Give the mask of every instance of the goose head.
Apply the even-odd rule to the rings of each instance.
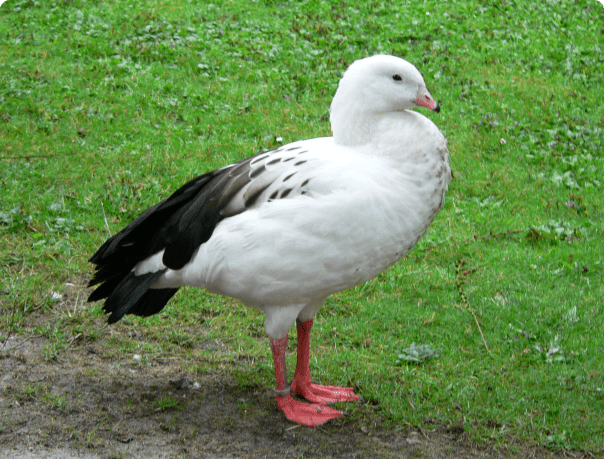
[[[371,140],[372,133],[380,118],[391,113],[415,107],[424,107],[436,112],[440,111],[439,105],[427,89],[422,75],[414,65],[403,59],[388,55],[377,55],[355,61],[346,71],[340,81],[330,109],[330,118],[335,143],[343,145],[360,145]]]

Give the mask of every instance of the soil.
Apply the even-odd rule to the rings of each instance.
[[[462,426],[436,426],[430,430],[407,427],[401,430],[382,426],[378,407],[365,404],[367,415],[347,417],[331,421],[318,428],[303,427],[288,422],[278,410],[270,389],[255,387],[241,387],[227,375],[219,373],[204,375],[186,371],[170,357],[154,359],[150,365],[135,365],[108,357],[99,344],[91,343],[74,350],[68,350],[53,361],[46,360],[39,352],[45,343],[42,339],[14,336],[5,342],[0,355],[0,407],[0,458],[22,459],[39,458],[57,459],[142,458],[384,458],[527,458],[584,457],[581,452],[554,452],[517,441],[497,448],[473,442]]]

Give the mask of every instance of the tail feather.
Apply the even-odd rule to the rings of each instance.
[[[130,264],[125,264],[121,266],[116,264],[112,265],[100,265],[96,266],[94,275],[92,279],[88,282],[88,287],[91,287],[103,282],[104,282],[117,278],[115,277],[122,278],[126,275],[128,271],[131,271],[134,265]]]
[[[109,297],[114,290],[120,283],[124,276],[124,274],[105,279],[103,284],[99,286],[92,292],[88,298],[88,302],[93,302],[101,300]],[[95,285],[102,281],[95,282],[91,281],[88,286],[90,287]]]
[[[93,302],[96,298],[100,299],[107,297],[103,308],[105,312],[111,314],[108,320],[109,323],[114,323],[121,319],[125,314],[133,314],[141,316],[146,316],[154,314],[161,310],[178,289],[151,289],[151,287],[168,269],[164,269],[153,273],[149,273],[137,276],[133,271],[128,272],[123,278],[106,282],[90,295]]]
[[[150,289],[134,304],[132,306],[128,312],[129,314],[133,314],[138,316],[147,317],[155,314],[161,311],[178,290],[177,288],[167,288],[165,289]]]

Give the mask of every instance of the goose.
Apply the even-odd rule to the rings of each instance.
[[[240,300],[244,305],[262,310],[274,361],[277,406],[289,421],[314,427],[344,414],[329,403],[360,400],[353,388],[313,384],[309,368],[309,344],[314,318],[328,296],[370,280],[406,255],[424,234],[442,206],[451,175],[446,138],[429,118],[410,108],[422,107],[439,113],[441,107],[431,95],[418,68],[405,60],[391,55],[376,55],[354,61],[342,75],[330,108],[330,119],[333,136],[295,141],[193,178],[170,196],[146,210],[100,247],[90,259],[96,270],[88,286],[99,286],[89,295],[88,302],[103,300],[109,323],[115,323],[125,315],[149,316],[160,312],[181,286],[192,286]],[[289,331],[295,321],[297,329],[297,361],[292,384],[288,385],[285,359]]]

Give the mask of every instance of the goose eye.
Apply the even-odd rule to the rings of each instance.
[[[402,79],[400,75],[396,74],[392,76],[392,79],[397,82],[402,81]]]

